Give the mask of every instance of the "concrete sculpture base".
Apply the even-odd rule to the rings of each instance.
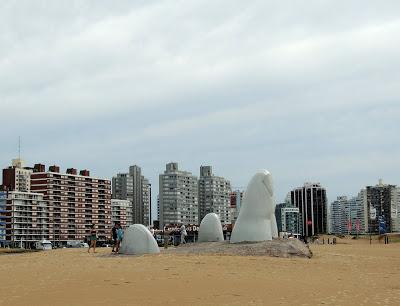
[[[233,229],[230,242],[233,243],[245,242],[264,241],[272,240],[272,238],[278,238],[278,233],[275,215],[275,203],[273,195],[273,184],[271,174],[266,170],[261,170],[255,174],[249,183],[244,195],[238,218]]]
[[[223,232],[219,216],[217,214],[213,213],[208,213],[203,219],[200,224],[198,242],[217,242],[224,241]]]
[[[132,255],[153,254],[161,252],[160,251],[155,239],[151,234],[149,230],[144,225],[140,224],[135,224],[126,228],[124,232],[124,236],[121,244],[120,251],[121,254]]]

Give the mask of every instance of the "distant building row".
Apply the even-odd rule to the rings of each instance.
[[[327,202],[326,191],[319,183],[305,183],[304,186],[295,189],[289,193],[285,203],[278,204],[276,208],[276,214],[279,231],[293,234],[301,236],[312,236],[325,233],[342,234],[354,234],[400,232],[400,188],[394,185],[384,184],[381,179],[378,184],[374,186],[368,186],[360,191],[356,197],[350,198],[344,196],[340,196],[328,206]]]
[[[236,203],[236,197],[232,197],[231,183],[225,178],[213,175],[211,166],[201,166],[199,178],[186,171],[178,170],[178,163],[167,163],[165,172],[159,176],[159,197],[158,201],[160,226],[183,224],[193,224],[198,225],[206,214],[212,212],[217,214],[220,218],[222,224],[233,224],[236,216],[237,202],[240,204],[240,197]]]
[[[15,159],[9,168],[3,170],[3,183],[1,187],[0,202],[0,244],[5,244],[23,247],[29,247],[39,240],[50,240],[59,245],[65,245],[68,240],[84,240],[90,233],[90,225],[96,224],[99,240],[104,241],[108,239],[111,226],[111,184],[109,180],[91,177],[88,170],[82,170],[78,173],[76,169],[71,168],[61,174],[59,166],[50,166],[47,172],[43,164],[35,164],[33,168],[23,166],[23,160]]]
[[[331,232],[341,234],[373,233],[394,232],[400,232],[400,188],[394,185],[384,184],[381,179],[378,184],[374,186],[368,186],[360,191],[357,197],[348,199],[344,196],[339,197],[332,203],[330,208],[331,214]]]
[[[91,224],[96,224],[98,240],[104,242],[110,239],[111,224],[119,222],[123,227],[134,223],[151,224],[151,186],[148,180],[142,176],[140,166],[131,166],[128,174],[119,174],[113,179],[112,192],[110,180],[91,177],[88,170],[67,169],[65,173],[61,173],[59,167],[54,165],[49,167],[47,171],[44,164],[36,164],[32,167],[25,167],[22,159],[14,159],[10,167],[3,169],[2,182],[0,189],[0,245],[10,245],[24,247],[30,247],[38,240],[51,240],[55,245],[64,246],[71,240],[84,240],[89,236]]]
[[[110,180],[91,177],[88,170],[67,169],[65,173],[61,173],[59,166],[50,166],[47,171],[43,164],[36,164],[32,167],[25,167],[21,159],[15,159],[11,166],[3,170],[3,183],[0,188],[0,245],[9,244],[18,245],[26,247],[41,239],[51,240],[60,245],[65,245],[68,240],[84,240],[89,234],[91,225],[96,224],[100,241],[109,240],[111,224],[117,222],[124,226],[136,223],[151,226],[151,184],[142,174],[141,168],[136,165],[129,167],[128,173],[119,173]],[[289,192],[285,202],[276,206],[276,215],[279,231],[288,234],[307,237],[327,233],[346,234],[392,232],[400,232],[400,187],[380,183],[375,186],[368,186],[360,191],[357,197],[349,198],[342,196],[328,206],[326,191],[319,183],[307,183]],[[157,207],[157,212],[160,228],[168,225],[187,224],[198,225],[206,214],[213,212],[219,215],[222,225],[234,225],[240,210],[243,192],[238,190],[233,191],[229,180],[214,175],[211,166],[201,166],[199,178],[186,171],[179,170],[177,163],[167,163],[165,172],[159,175],[159,193]]]

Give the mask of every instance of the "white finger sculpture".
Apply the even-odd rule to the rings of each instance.
[[[152,235],[148,228],[141,224],[135,224],[126,228],[124,232],[123,238],[120,249],[120,254],[135,255],[150,254],[159,253],[160,251],[156,241]]]
[[[224,241],[222,226],[218,215],[214,213],[209,213],[202,219],[199,230],[199,235],[198,242],[215,242]]]
[[[233,229],[230,242],[232,243],[271,240],[278,237],[278,233],[275,215],[275,203],[273,195],[273,184],[271,174],[266,170],[261,170],[254,175],[248,185],[244,195],[238,218]]]

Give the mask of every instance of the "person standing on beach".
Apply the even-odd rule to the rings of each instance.
[[[117,232],[119,223],[115,222],[111,232],[111,234],[113,242],[112,252],[116,252],[115,251],[117,244]]]
[[[96,253],[95,248],[96,248],[97,236],[97,232],[95,228],[95,224],[92,224],[90,234],[90,245],[88,251],[89,254],[92,247],[95,254]]]
[[[118,224],[117,227],[117,238],[116,249],[115,253],[118,254],[119,252],[120,245],[122,241],[123,237],[123,230],[120,224]]]
[[[180,244],[186,244],[186,242],[185,237],[187,236],[187,232],[185,227],[186,226],[182,224],[180,228],[181,239]]]

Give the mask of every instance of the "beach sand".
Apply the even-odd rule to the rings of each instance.
[[[400,242],[386,245],[375,242],[371,246],[367,240],[340,239],[338,245],[310,245],[314,255],[312,259],[302,258],[279,258],[260,256],[236,256],[175,254],[167,252],[156,255],[134,256],[112,256],[110,248],[98,249],[98,254],[88,254],[85,249],[62,249],[35,253],[4,255],[0,255],[0,305],[192,305],[400,305]]]

